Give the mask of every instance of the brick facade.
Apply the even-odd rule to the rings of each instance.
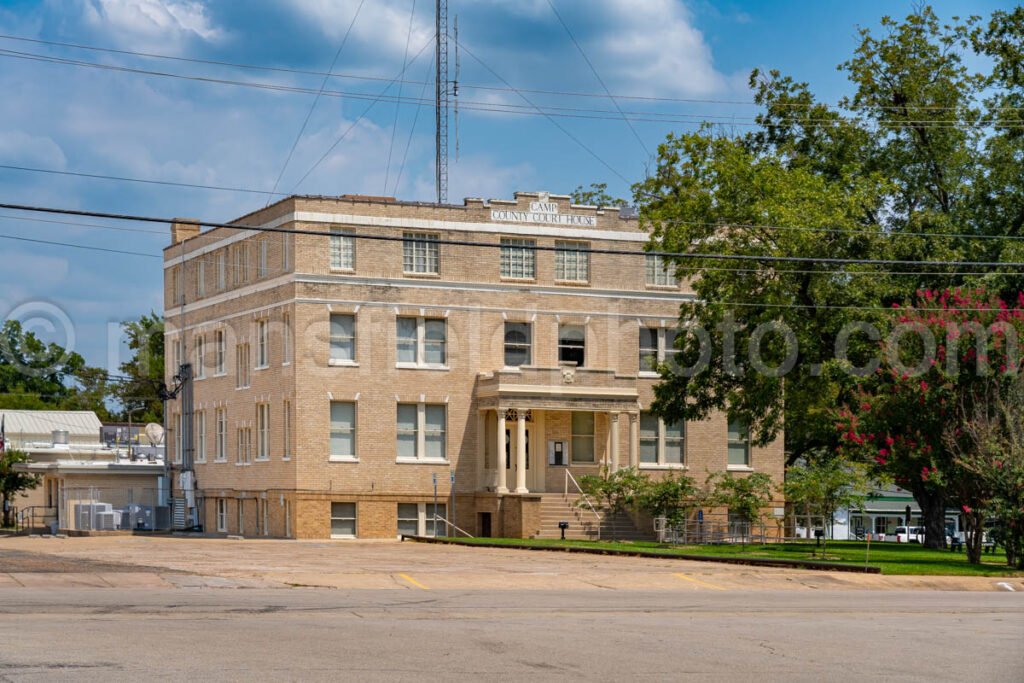
[[[439,501],[451,505],[451,474],[455,474],[456,524],[477,534],[488,519],[493,535],[530,536],[539,528],[539,493],[563,491],[568,468],[577,478],[607,465],[622,468],[638,461],[635,417],[651,405],[655,378],[639,372],[640,327],[675,328],[679,303],[692,296],[687,286],[650,285],[645,278],[644,233],[616,210],[571,206],[567,197],[518,193],[514,201],[467,200],[463,206],[438,206],[373,199],[292,197],[237,220],[239,224],[303,231],[289,234],[217,227],[197,234],[187,225],[174,227],[180,240],[164,250],[168,377],[180,358],[195,365],[194,406],[206,438],[196,437],[196,475],[207,530],[216,530],[216,499],[227,500],[227,533],[238,533],[237,505],[243,501],[243,534],[255,535],[259,500],[267,500],[267,536],[324,539],[332,536],[332,503],[355,503],[358,538],[394,538],[398,532],[398,504],[431,503],[436,476]],[[698,480],[727,466],[726,418],[719,415],[685,426],[685,469]],[[399,361],[397,318],[444,321],[446,358],[443,367],[412,367]],[[423,416],[428,406],[444,406],[443,461],[399,458],[398,405],[416,405],[419,433],[408,438],[423,450],[438,439]],[[571,411],[594,413],[593,463],[571,462],[567,468],[548,464],[549,441],[573,444]],[[438,237],[438,273],[404,272],[404,233],[428,233]],[[571,239],[601,253],[590,253],[586,282],[556,281],[556,241]],[[533,278],[502,278],[501,238],[535,240]],[[504,368],[505,323],[529,323],[531,362],[522,368]],[[332,402],[354,404],[355,431],[338,437],[338,443],[355,441],[353,457],[332,456]],[[576,369],[559,362],[559,325],[579,325],[585,332],[585,363]],[[331,315],[353,317],[352,360],[331,358]],[[782,441],[751,451],[750,466],[782,483]],[[353,268],[332,268],[332,228],[353,233]],[[525,491],[517,494],[519,416],[530,443]],[[499,485],[498,420],[504,416],[509,437],[505,490]],[[266,458],[260,458],[259,405],[268,406]],[[169,405],[171,463],[179,459],[173,427],[181,405]],[[218,414],[224,411],[224,457],[218,460]],[[535,202],[557,207],[541,216],[528,215]],[[240,382],[238,361],[249,357]],[[552,225],[554,220],[578,221],[572,225]]]

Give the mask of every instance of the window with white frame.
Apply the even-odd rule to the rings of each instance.
[[[247,427],[237,428],[237,442],[236,465],[249,465],[252,461],[252,433],[251,428]]]
[[[404,366],[445,367],[447,362],[446,321],[442,319],[415,317],[397,317],[397,363]]]
[[[237,511],[238,535],[244,535],[244,499],[237,499]]]
[[[446,461],[446,406],[442,404],[408,403],[398,403],[397,408],[397,451],[398,459],[404,461]]]
[[[282,452],[284,460],[289,460],[291,456],[291,434],[292,428],[291,401],[285,400],[283,404],[282,417]]]
[[[291,243],[288,235],[281,235],[282,257],[282,272],[289,272],[291,268]]]
[[[405,232],[403,236],[403,269],[406,274],[439,274],[439,235],[429,233]]]
[[[749,430],[747,425],[744,421],[737,419],[730,419],[728,425],[727,443],[728,451],[728,465],[732,467],[750,467],[750,453]]]
[[[340,503],[336,502],[331,504],[331,538],[354,538],[356,535],[357,523],[357,512],[355,503]]]
[[[589,281],[589,244],[585,242],[573,241],[555,241],[555,278],[559,281],[584,283]]]
[[[352,230],[334,227],[330,231],[329,244],[331,269],[351,271],[355,270],[355,239]]]
[[[399,503],[397,512],[398,524],[398,534],[410,536],[445,536],[446,524],[442,521],[438,521],[435,525],[435,516],[441,520],[447,519],[447,509],[445,504],[439,502],[436,506],[432,503]]]
[[[270,453],[269,441],[270,435],[270,406],[266,403],[257,404],[257,410],[256,414],[257,420],[256,428],[257,432],[256,460],[268,460]]]
[[[197,264],[197,278],[196,285],[197,299],[206,296],[206,275],[205,260],[204,258],[200,258]]]
[[[640,417],[639,431],[640,435],[640,460],[641,466],[647,465],[654,466],[681,466],[685,464],[685,434],[683,424],[668,424],[653,413],[643,412]]]
[[[657,254],[645,254],[645,261],[646,275],[645,279],[647,286],[660,286],[673,287],[678,286],[678,282],[673,271],[673,267],[667,261],[665,257]]]
[[[532,280],[536,278],[535,247],[537,242],[532,239],[510,238],[501,238],[500,257],[500,273],[502,278],[519,279],[528,279]]]
[[[172,289],[173,295],[173,300],[176,305],[180,305],[184,304],[185,297],[184,294],[184,285],[181,270],[182,266],[174,266],[171,270]]]
[[[261,369],[269,367],[269,321],[266,319],[257,320],[256,328],[257,346],[257,352],[256,367]]]
[[[195,447],[195,462],[204,464],[207,460],[207,443],[206,420],[206,411],[196,411],[195,416],[196,446]]]
[[[284,312],[282,322],[282,365],[290,364],[292,360],[292,334],[290,313]]]
[[[356,338],[355,340],[356,328],[355,316],[350,314],[331,314],[330,319],[330,364],[350,364],[355,362]]]
[[[357,459],[356,446],[356,406],[354,402],[343,402],[338,401],[330,403],[330,460],[352,460]]]
[[[258,278],[263,278],[267,276],[269,271],[269,243],[267,239],[261,239],[258,244]]]
[[[675,345],[678,332],[675,328],[650,328],[641,326],[639,332],[639,372],[650,373],[656,372],[660,365],[673,362],[679,352]]]
[[[215,333],[215,353],[214,376],[222,376],[226,374],[226,334],[224,330],[217,330]]]
[[[232,285],[237,287],[246,281],[248,272],[247,253],[246,245],[242,244],[237,244],[231,247],[232,257]]]
[[[218,532],[223,533],[227,533],[227,500],[223,498],[218,498],[216,501],[216,527]]]
[[[172,364],[170,369],[172,375],[179,374],[182,362],[182,340],[179,338],[174,338],[171,344],[172,352],[171,356]]]
[[[595,463],[595,420],[593,412],[579,412],[573,411],[571,415],[571,457],[573,463]]]
[[[260,499],[261,509],[261,528],[263,536],[269,536],[269,501],[266,499]]]
[[[504,322],[504,366],[509,367],[517,367],[530,364],[532,360],[532,327],[531,323],[515,322]]]
[[[216,425],[215,430],[215,462],[225,462],[227,459],[227,413],[225,409],[217,409],[215,412],[215,419]]]
[[[236,346],[236,388],[248,388],[250,385],[250,347],[248,343],[244,343]]]
[[[585,363],[586,329],[584,325],[566,324],[560,324],[558,332],[558,355],[559,363],[568,364],[574,364],[578,367],[583,367]]]
[[[206,360],[205,335],[196,335],[194,339],[195,366],[194,373],[196,379],[204,379],[206,376]]]
[[[216,260],[217,274],[217,290],[222,291],[226,288],[227,282],[227,259],[225,251],[223,249],[217,253]]]
[[[173,460],[174,463],[182,463],[183,459],[184,443],[183,417],[180,412],[174,416],[173,426],[174,432],[174,437],[173,441],[175,450]]]

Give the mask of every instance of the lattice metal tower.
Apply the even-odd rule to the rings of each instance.
[[[447,203],[448,183],[448,28],[448,0],[436,0],[436,53],[435,57],[436,73],[435,97],[436,139],[436,157],[435,161],[437,204]]]

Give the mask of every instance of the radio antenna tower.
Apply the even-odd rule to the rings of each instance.
[[[436,145],[436,157],[435,161],[437,201],[438,205],[447,203],[448,179],[448,10],[448,0],[436,0],[436,53],[435,58],[436,72],[435,95]]]

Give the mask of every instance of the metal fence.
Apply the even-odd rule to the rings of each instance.
[[[707,514],[692,515],[679,523],[671,524],[663,517],[654,519],[654,529],[657,541],[664,543],[685,545],[720,544],[769,543],[817,538],[815,531],[824,528],[824,519],[802,516],[798,519],[794,516],[768,516],[751,523],[728,513]]]
[[[61,531],[166,531],[174,528],[174,500],[168,498],[166,490],[153,488],[129,487],[84,487],[80,488],[65,488],[61,491],[56,523]]]

